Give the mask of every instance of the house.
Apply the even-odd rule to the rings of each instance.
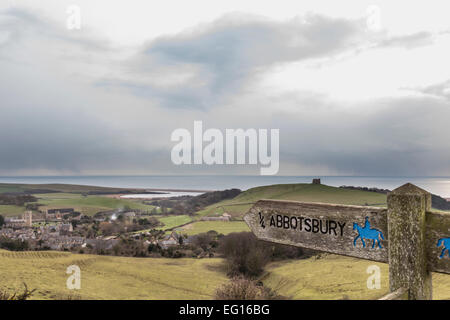
[[[27,211],[23,213],[22,218],[6,218],[5,221],[5,227],[16,228],[32,227],[32,223],[33,219],[32,215],[32,211]]]
[[[61,236],[55,233],[50,233],[42,236],[41,239],[43,242],[44,246],[48,246],[50,249],[55,250],[71,249],[72,248],[82,246],[85,241],[85,238],[81,237],[63,236]]]
[[[166,249],[173,246],[177,246],[180,245],[180,238],[182,238],[182,235],[180,235],[174,231],[171,234],[164,237],[163,240],[158,241],[158,244],[162,247],[160,248]]]
[[[65,215],[70,214],[72,214],[76,211],[72,208],[61,208],[59,209],[47,209],[45,213],[45,219],[48,220],[62,220]]]
[[[128,224],[131,224],[136,217],[136,213],[134,212],[126,212],[122,214],[123,217],[125,222]]]
[[[59,231],[60,235],[68,235],[72,233],[73,231],[73,227],[71,223],[66,223],[68,224],[61,224],[59,227]]]
[[[124,217],[129,218],[134,218],[136,217],[136,213],[134,212],[127,212],[123,213]]]
[[[220,216],[212,217],[202,217],[201,220],[204,221],[230,221],[231,219],[231,215],[225,213]]]
[[[85,244],[88,245],[92,246],[95,249],[99,249],[99,250],[103,249],[104,250],[108,250],[112,249],[115,245],[119,243],[120,240],[116,239],[108,239],[110,240],[102,239],[86,239],[86,240]]]
[[[168,249],[170,247],[177,246],[180,244],[175,240],[172,239],[168,240],[162,240],[158,242],[158,243],[162,249]]]

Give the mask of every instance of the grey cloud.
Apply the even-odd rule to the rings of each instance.
[[[423,31],[421,32],[413,33],[413,34],[397,36],[389,37],[385,39],[378,42],[377,47],[386,47],[388,48],[393,47],[398,47],[408,49],[415,49],[413,48],[429,45],[434,42],[434,34],[430,32]]]
[[[109,42],[95,35],[89,30],[85,28],[76,32],[71,32],[63,26],[59,26],[50,20],[40,15],[31,12],[25,9],[18,7],[0,11],[0,29],[4,34],[5,41],[0,44],[0,48],[15,45],[22,45],[21,41],[29,41],[31,37],[37,37],[41,39],[47,39],[55,43],[60,45],[65,43],[69,45],[77,47],[84,50],[104,52],[110,50],[110,46]],[[0,50],[0,57],[2,56]]]
[[[0,174],[52,170],[56,173],[69,171],[73,173],[96,172],[120,173],[133,171],[137,174],[194,173],[258,173],[257,167],[215,166],[176,167],[170,163],[170,130],[191,125],[193,120],[204,119],[206,127],[229,128],[280,128],[280,174],[298,174],[285,168],[305,167],[308,174],[316,174],[309,168],[322,167],[337,174],[378,175],[449,175],[450,149],[448,120],[450,116],[449,101],[435,97],[447,96],[448,82],[427,88],[428,96],[380,99],[352,109],[317,93],[297,92],[268,99],[261,93],[249,90],[257,77],[276,64],[325,57],[350,49],[361,40],[358,22],[309,15],[305,23],[298,18],[284,23],[257,19],[223,18],[198,30],[160,38],[147,44],[135,60],[123,62],[130,79],[116,78],[98,80],[96,88],[85,85],[75,85],[70,77],[60,71],[70,61],[42,58],[42,53],[52,54],[55,42],[67,51],[83,47],[89,55],[92,38],[67,34],[42,18],[14,11],[8,21],[0,17],[0,22],[11,34],[7,43],[0,47],[0,56],[20,57],[21,65],[0,59]],[[137,100],[132,95],[123,95],[121,100],[116,100],[120,86],[148,100]],[[163,108],[153,107],[152,100],[158,100]],[[161,85],[168,77],[174,77],[176,81]],[[398,39],[388,45],[406,44]],[[176,79],[182,73],[188,74],[187,78]],[[24,54],[20,53],[24,48],[33,49]],[[98,53],[97,47],[92,43],[92,50]],[[410,42],[421,42],[413,37]],[[188,107],[193,110],[179,110]]]
[[[207,108],[216,105],[228,96],[238,93],[245,88],[249,81],[276,64],[328,56],[350,48],[362,36],[360,22],[317,15],[307,15],[304,19],[298,18],[285,22],[278,22],[252,17],[228,15],[208,25],[172,36],[161,37],[147,44],[140,55],[128,63],[133,73],[161,78],[175,76],[184,68],[191,68],[190,77],[184,82],[162,87],[141,81],[114,79],[105,79],[98,84],[105,86],[111,85],[124,87],[141,96],[159,99],[164,107],[187,108]]]
[[[132,79],[114,78],[104,79],[98,82],[98,86],[108,86],[126,89],[138,96],[158,101],[161,106],[169,108],[181,108],[206,110],[225,103],[230,96],[243,92],[260,76],[278,64],[330,57],[346,51],[359,52],[376,48],[387,48],[400,47],[409,49],[433,43],[434,34],[425,31],[403,36],[388,37],[384,34],[376,37],[367,34],[362,20],[347,20],[312,14],[282,22],[278,22],[257,17],[230,14],[211,23],[174,35],[161,37],[145,45],[139,55],[130,61],[126,61],[125,73],[135,75]],[[185,80],[162,86],[155,83],[155,79],[160,79],[163,83],[166,78],[173,78],[182,74],[185,69],[189,76]]]
[[[410,97],[374,100],[363,108],[368,112],[353,111],[346,112],[341,109],[331,109],[322,114],[323,118],[312,120],[306,112],[300,119],[296,117],[284,115],[277,117],[278,122],[283,122],[284,126],[282,138],[285,142],[281,157],[284,161],[293,163],[297,161],[303,165],[327,167],[340,174],[369,175],[441,175],[450,174],[448,166],[450,159],[450,143],[447,139],[450,135],[450,127],[446,124],[450,118],[450,106],[448,102],[428,97]]]
[[[438,83],[424,88],[416,89],[415,90],[420,92],[449,100],[450,100],[450,80],[448,80],[441,83]]]
[[[103,93],[89,87],[88,82],[76,81],[64,71],[74,64],[74,59],[68,59],[62,52],[69,52],[82,61],[86,55],[80,54],[80,49],[92,58],[92,53],[99,54],[109,50],[102,41],[98,42],[94,37],[72,33],[40,16],[24,10],[16,9],[2,12],[0,16],[0,26],[8,35],[0,49],[0,174],[5,175],[38,172],[70,172],[76,174],[91,170],[103,171],[114,170],[120,171],[129,168],[147,168],[153,155],[160,152],[158,148],[151,149],[145,146],[139,149],[124,138],[124,132],[117,129],[116,120],[113,116],[105,116],[105,111],[120,107],[119,102],[115,105],[108,105],[107,93]],[[86,72],[90,72],[91,64],[85,64]],[[122,127],[125,132],[130,128]]]

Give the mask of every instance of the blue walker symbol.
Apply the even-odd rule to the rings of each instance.
[[[363,245],[363,248],[365,248],[366,244],[364,240],[373,240],[372,248],[376,247],[375,246],[375,243],[377,243],[379,248],[382,248],[380,239],[384,241],[384,238],[383,233],[379,230],[372,228],[371,229],[370,223],[368,217],[365,218],[365,223],[364,227],[359,226],[357,223],[353,223],[353,230],[357,230],[358,234],[355,238],[353,242],[353,246],[356,246],[356,241],[360,238]]]
[[[437,247],[440,247],[443,243],[444,247],[439,257],[440,259],[444,258],[446,252],[447,252],[449,257],[450,257],[450,238],[441,238],[443,239],[439,239],[438,242]]]

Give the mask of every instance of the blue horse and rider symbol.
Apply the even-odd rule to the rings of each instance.
[[[444,257],[447,251],[449,258],[450,256],[450,237],[448,238],[442,238],[438,240],[437,247],[441,247],[439,246],[443,245],[443,248],[439,257],[440,259],[444,258]]]
[[[365,223],[364,227],[362,227],[356,223],[353,223],[353,230],[357,230],[358,234],[355,238],[353,242],[353,246],[356,246],[356,243],[358,239],[360,239],[364,248],[366,248],[366,244],[365,240],[372,240],[373,242],[372,244],[372,248],[374,248],[376,243],[380,249],[382,248],[381,241],[379,240],[384,240],[384,238],[383,233],[379,230],[371,227],[368,216],[365,219]]]

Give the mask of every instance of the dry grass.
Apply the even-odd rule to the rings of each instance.
[[[275,263],[270,264],[267,268],[268,274],[262,279],[265,285],[275,290],[281,295],[295,299],[376,299],[388,293],[389,289],[388,281],[389,273],[388,265],[386,264],[348,257],[324,254],[321,259],[312,258],[303,260]],[[450,275],[440,274],[433,274],[433,299],[450,299]],[[367,280],[370,275],[366,273],[367,267],[371,265],[376,265],[380,267],[381,271],[381,289],[367,289]]]
[[[61,252],[10,252],[0,251],[0,282],[3,290],[10,292],[14,292],[21,288],[24,281],[31,288],[38,288],[30,299],[165,299],[212,299],[217,287],[228,281],[224,273],[218,272],[221,259],[161,259],[117,257],[73,254]],[[79,266],[81,270],[81,290],[70,290],[65,287],[68,276],[66,272],[67,267],[74,264]]]
[[[30,289],[37,289],[30,299],[117,299],[121,300],[132,299],[212,299],[217,289],[229,281],[225,275],[221,259],[180,259],[115,257],[74,254],[63,252],[9,252],[0,250],[0,281],[2,292],[20,292],[25,282]],[[325,255],[319,259],[315,258],[271,263],[267,268],[268,273],[262,278],[264,285],[283,296],[295,299],[377,299],[388,292],[388,268],[386,264],[333,255]],[[450,299],[450,275],[433,274],[433,294],[435,299]],[[81,268],[81,290],[68,290],[65,285],[68,277],[66,273],[67,267],[74,264]],[[365,284],[369,276],[366,272],[368,265],[377,264],[381,269],[381,290],[369,290]]]

